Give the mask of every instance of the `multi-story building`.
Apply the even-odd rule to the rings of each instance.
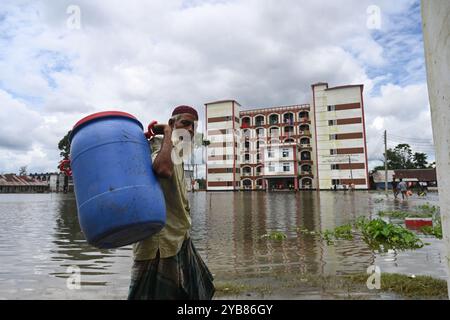
[[[362,95],[363,85],[354,85],[330,88],[326,83],[313,84],[312,105],[308,104],[241,110],[241,106],[236,100],[225,100],[206,103],[206,135],[210,143],[207,149],[207,173],[206,177],[208,190],[218,190],[267,189],[271,190],[288,189],[294,190],[303,189],[329,189],[335,187],[352,186],[357,189],[368,189],[367,152],[365,139],[364,116]]]

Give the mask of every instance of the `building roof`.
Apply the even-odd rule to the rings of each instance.
[[[326,91],[330,90],[339,89],[347,88],[356,87],[362,87],[363,89],[364,85],[362,84],[356,84],[354,85],[345,85],[333,87],[328,87],[330,88],[325,89]]]
[[[221,100],[210,102],[205,103],[204,105],[207,106],[205,105],[215,104],[229,102],[233,102],[239,105],[240,106],[241,106],[236,100],[230,99],[224,99],[226,100]]]
[[[4,175],[0,175],[0,186],[46,186],[49,184],[45,181],[40,181],[32,178],[28,176],[18,176],[14,174],[6,174]]]
[[[419,181],[435,181],[437,180],[436,169],[434,168],[431,168],[427,169],[413,169],[395,170],[395,176],[398,180],[398,178],[403,178],[408,179],[415,178]]]
[[[427,168],[427,169],[408,169],[388,170],[388,182],[392,182],[394,175],[398,181],[399,178],[418,181],[437,181],[436,170],[435,168]],[[382,169],[373,173],[372,175],[375,183],[385,182],[385,173]]]
[[[316,83],[315,83],[311,85],[312,87],[320,85],[326,85],[328,88],[328,83],[326,82],[318,82]]]
[[[310,108],[310,104],[298,104],[296,105],[279,106],[265,107],[266,108],[249,109],[243,110],[239,112],[240,115],[255,114],[262,112],[266,112],[271,111],[275,112],[286,111],[299,110],[304,109],[306,110]]]

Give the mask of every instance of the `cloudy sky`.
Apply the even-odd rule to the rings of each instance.
[[[381,164],[383,148],[382,140],[383,130],[388,130],[390,148],[401,142],[410,143],[415,151],[427,152],[432,160],[432,133],[426,82],[419,0],[343,0],[339,1],[319,0],[126,0],[15,1],[0,0],[0,173],[18,172],[20,166],[28,166],[28,172],[55,171],[59,157],[58,142],[77,120],[93,112],[108,110],[121,110],[131,113],[144,123],[154,120],[163,122],[167,120],[173,107],[180,104],[195,105],[204,119],[204,102],[222,99],[237,99],[244,109],[280,105],[311,103],[311,84],[319,81],[328,82],[330,86],[361,83],[365,85],[364,93],[370,167]]]

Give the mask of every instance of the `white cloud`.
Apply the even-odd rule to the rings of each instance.
[[[131,1],[114,0],[106,2],[82,0],[75,3],[81,8],[81,30],[67,29],[67,8],[73,1],[5,1],[0,11],[0,121],[4,128],[0,128],[0,171],[22,161],[32,169],[52,170],[58,159],[57,142],[77,120],[90,113],[106,110],[122,110],[136,115],[146,125],[150,120],[167,121],[173,106],[180,104],[195,105],[203,118],[203,102],[226,98],[236,99],[245,107],[259,107],[311,102],[310,84],[319,81],[326,81],[333,85],[364,83],[369,142],[369,152],[373,145],[371,136],[378,137],[382,128],[407,128],[409,121],[419,121],[421,126],[429,126],[427,115],[422,113],[427,107],[426,88],[424,84],[405,86],[385,84],[377,97],[372,92],[373,87],[391,78],[387,75],[368,76],[368,69],[386,66],[391,55],[372,36],[372,31],[366,28],[366,8],[374,2],[381,7],[384,31],[393,28],[389,15],[402,13],[412,2],[393,3],[389,1],[347,1],[345,5],[336,1],[212,1]],[[409,69],[414,71],[419,67],[416,60],[410,62]],[[24,135],[32,129],[33,135]]]

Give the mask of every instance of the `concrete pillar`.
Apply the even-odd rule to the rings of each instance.
[[[422,14],[422,21],[426,63],[428,89],[431,111],[432,122],[435,147],[440,208],[442,220],[443,235],[446,250],[445,254],[447,265],[448,278],[447,282],[450,297],[450,185],[450,79],[449,75],[450,67],[450,1],[446,0],[421,0]]]

